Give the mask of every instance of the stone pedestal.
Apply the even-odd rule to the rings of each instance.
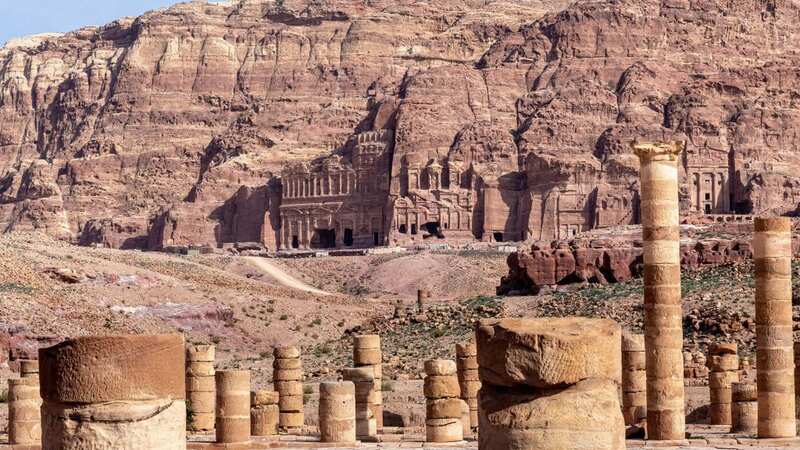
[[[465,401],[468,406],[469,428],[478,428],[478,402],[477,397],[481,386],[478,369],[477,354],[477,348],[475,343],[470,341],[462,343],[456,344],[456,354],[457,372],[461,393],[460,398]]]
[[[280,413],[278,404],[279,402],[279,392],[259,390],[261,391],[251,392],[250,408],[251,424],[251,436],[269,436],[278,434]]]
[[[646,396],[646,363],[644,335],[624,333],[622,337],[622,401],[623,415],[626,425],[640,425],[646,420],[647,409]]]
[[[8,436],[10,444],[23,445],[40,445],[42,432],[40,415],[42,402],[39,392],[39,376],[30,376],[25,378],[8,380]]]
[[[374,396],[375,384],[374,371],[368,367],[360,367],[358,368],[347,368],[343,370],[343,378],[344,380],[353,382],[355,395],[356,423],[356,436],[360,439],[367,439],[377,435],[377,422],[373,412],[374,408],[371,403],[375,400]]]
[[[214,429],[215,423],[215,371],[214,367],[215,349],[214,345],[187,346],[186,353],[186,397],[188,404],[187,430],[194,431],[210,431]]]
[[[621,378],[621,330],[615,322],[602,319],[576,318],[548,318],[544,319],[508,319],[480,321],[476,330],[479,369],[482,385],[479,395],[479,450],[623,450],[625,446],[625,428],[619,397],[619,386]]]
[[[353,357],[354,367],[363,367],[373,370],[374,376],[374,391],[372,395],[371,406],[378,430],[381,430],[383,426],[383,410],[382,385],[382,357],[380,335],[360,335],[353,338]]]
[[[680,254],[678,180],[678,157],[682,150],[682,144],[674,143],[638,143],[632,145],[634,152],[640,159],[641,207],[641,217],[643,237],[646,369],[647,379],[647,435],[650,440],[677,440],[685,438],[685,424],[682,345],[682,321],[680,275]]]
[[[250,372],[242,370],[227,370],[215,372],[216,390],[216,443],[245,443],[250,441],[250,433],[251,429],[250,416]]]
[[[356,441],[356,421],[355,388],[354,383],[349,381],[342,382],[324,382],[320,384],[319,415],[319,426],[321,442],[351,443]]]
[[[709,346],[709,356],[707,363],[710,370],[709,377],[710,402],[709,407],[709,423],[713,425],[732,425],[732,383],[739,382],[739,359],[737,353],[737,343],[723,343]]]
[[[303,372],[300,349],[294,347],[274,348],[273,375],[274,390],[279,392],[280,428],[287,432],[299,432],[304,423],[303,392]]]
[[[736,382],[732,384],[732,404],[731,413],[732,419],[731,428],[731,432],[738,433],[754,434],[757,432],[758,418],[757,389],[756,385],[752,383],[740,383]]]
[[[124,336],[86,337],[66,341],[52,347],[39,350],[42,405],[42,450],[87,448],[106,449],[126,448],[131,449],[177,450],[186,448],[186,424],[184,341],[182,335],[128,335]]]
[[[425,369],[426,377],[424,381],[424,392],[426,399],[426,442],[441,443],[463,441],[462,408],[461,391],[456,373],[457,369],[455,362],[450,360],[430,360],[425,362]]]
[[[792,328],[792,268],[791,220],[787,218],[756,218],[754,224],[753,253],[756,275],[755,295],[756,299],[756,340],[758,399],[758,438],[780,438],[796,436],[793,335]]]

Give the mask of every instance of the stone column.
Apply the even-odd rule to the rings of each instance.
[[[372,406],[374,399],[375,384],[374,371],[368,367],[360,367],[356,368],[347,368],[343,370],[343,379],[347,381],[352,381],[354,385],[356,417],[356,435],[358,439],[365,440],[369,440],[373,438],[377,435],[377,422],[373,412],[374,408]]]
[[[739,381],[739,359],[737,355],[737,343],[721,343],[709,346],[709,352],[708,365],[710,370],[709,377],[710,400],[709,413],[709,423],[713,425],[731,425],[732,393],[732,383]]]
[[[568,317],[557,318],[480,320],[476,329],[479,370],[482,385],[479,395],[479,450],[625,450],[625,429],[618,392],[621,375],[621,331],[619,325],[612,320]]]
[[[349,381],[341,382],[326,382],[320,383],[319,412],[319,425],[321,442],[351,443],[356,441],[356,419],[355,390],[354,383]]]
[[[473,341],[456,344],[457,368],[457,372],[460,388],[460,398],[465,401],[468,406],[469,428],[478,428],[478,400],[477,398],[481,385],[479,377],[477,357],[477,346]]]
[[[186,350],[186,397],[188,404],[187,431],[210,431],[214,429],[215,423],[215,371],[214,367],[215,353],[215,345],[198,345],[196,346],[188,346]]]
[[[787,218],[756,218],[754,222],[753,253],[756,275],[756,342],[758,397],[758,438],[779,438],[796,436],[793,341],[792,324],[792,305],[791,262],[792,256],[791,233],[791,220]]]
[[[294,347],[274,348],[273,375],[273,382],[274,388],[279,394],[280,428],[288,432],[299,432],[304,423],[303,392],[303,373],[300,349]]]
[[[39,392],[39,376],[33,376],[24,378],[8,380],[8,438],[10,444],[19,445],[40,445],[42,433],[40,414],[42,402]]]
[[[466,401],[462,400],[460,401],[461,405],[461,417],[460,421],[462,426],[462,432],[464,438],[472,436],[472,430],[470,414],[470,408]]]
[[[122,335],[118,336],[84,337],[65,341],[55,346],[39,350],[42,405],[42,450],[88,448],[117,448],[171,450],[186,449],[186,424],[184,340],[182,335]]]
[[[374,389],[371,406],[378,430],[383,429],[383,411],[382,386],[382,357],[380,335],[361,335],[359,336],[354,336],[353,345],[353,357],[354,367],[367,367],[374,371]]]
[[[662,143],[632,144],[633,150],[640,159],[641,205],[641,220],[643,228],[645,338],[647,386],[647,435],[650,440],[672,440],[685,439],[685,422],[682,347],[682,321],[680,275],[678,176],[677,160],[683,146],[679,143]]]
[[[645,421],[647,416],[646,379],[646,361],[644,335],[638,334],[623,333],[622,338],[622,401],[623,415],[626,425],[638,425]]]
[[[38,360],[20,360],[20,378],[39,377],[39,364]]]
[[[417,294],[417,301],[418,313],[424,313],[426,300],[430,298],[430,291],[423,289],[418,289]]]
[[[426,442],[441,443],[463,441],[463,427],[461,421],[461,411],[460,388],[456,374],[457,368],[455,362],[450,360],[430,360],[425,362],[424,394],[426,398]]]
[[[731,432],[753,434],[757,433],[758,417],[757,388],[754,383],[732,383],[732,415]]]
[[[242,370],[225,370],[215,372],[216,388],[216,443],[245,443],[250,441],[251,426],[250,421],[250,384],[251,380],[250,371]]]
[[[279,393],[274,391],[260,390],[251,392],[250,401],[250,408],[251,436],[269,436],[278,434],[279,422]]]
[[[794,377],[795,383],[795,405],[796,413],[795,417],[800,419],[800,341],[796,341],[794,344],[794,355],[795,373]]]

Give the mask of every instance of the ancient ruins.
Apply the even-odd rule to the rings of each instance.
[[[424,379],[415,386],[425,403],[424,426],[385,424],[383,418],[396,419],[384,405],[383,368],[386,359],[379,334],[352,335],[352,367],[339,367],[315,388],[306,382],[301,347],[273,347],[271,390],[256,388],[264,383],[262,372],[218,367],[215,345],[186,344],[183,334],[93,336],[70,339],[38,350],[38,360],[19,359],[19,378],[9,379],[8,444],[47,449],[180,449],[313,447],[348,448],[398,448],[423,445],[486,450],[617,450],[648,447],[685,448],[800,447],[797,435],[795,379],[800,375],[796,360],[800,343],[794,343],[792,315],[791,222],[784,218],[755,218],[752,251],[755,264],[756,350],[755,384],[748,358],[740,358],[737,343],[720,341],[707,344],[707,355],[695,358],[692,347],[683,352],[677,162],[684,146],[674,142],[636,143],[632,147],[641,160],[641,192],[644,334],[625,332],[615,320],[584,317],[525,317],[482,319],[473,324],[475,330],[448,350],[455,359],[431,359],[424,362]],[[707,376],[705,403],[690,414],[685,373]],[[698,410],[706,413],[705,436],[696,436]],[[428,292],[418,288],[418,308],[424,312]],[[708,372],[694,366],[705,360]]]

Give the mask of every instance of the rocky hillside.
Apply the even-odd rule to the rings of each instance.
[[[11,42],[0,51],[0,230],[40,231],[87,244],[97,242],[124,248],[157,246],[168,232],[201,243],[261,240],[265,216],[276,201],[276,188],[267,181],[287,163],[331,154],[356,132],[383,127],[394,129],[395,150],[439,155],[440,149],[492,154],[493,146],[511,147],[529,177],[542,183],[525,191],[542,206],[533,208],[533,229],[554,229],[549,215],[578,215],[610,205],[601,225],[635,222],[637,163],[625,144],[633,138],[675,137],[688,140],[686,171],[725,173],[712,205],[714,211],[793,211],[800,200],[800,179],[790,170],[797,165],[798,128],[798,4],[787,1],[725,1],[653,0],[553,1],[451,0],[413,1],[242,0],[223,4],[188,3],[64,35],[38,36]],[[699,206],[699,191],[685,178],[684,203]]]

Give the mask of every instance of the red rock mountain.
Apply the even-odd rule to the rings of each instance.
[[[14,40],[0,50],[0,230],[38,230],[86,244],[100,242],[117,247],[157,248],[168,245],[263,241],[271,248],[348,246],[415,242],[425,238],[502,240],[566,238],[584,229],[638,222],[638,162],[627,147],[631,139],[685,139],[682,194],[684,213],[794,212],[800,201],[798,145],[800,126],[800,4],[788,1],[704,0],[532,1],[453,0],[413,1],[241,0],[224,4],[186,3],[101,27]]]

